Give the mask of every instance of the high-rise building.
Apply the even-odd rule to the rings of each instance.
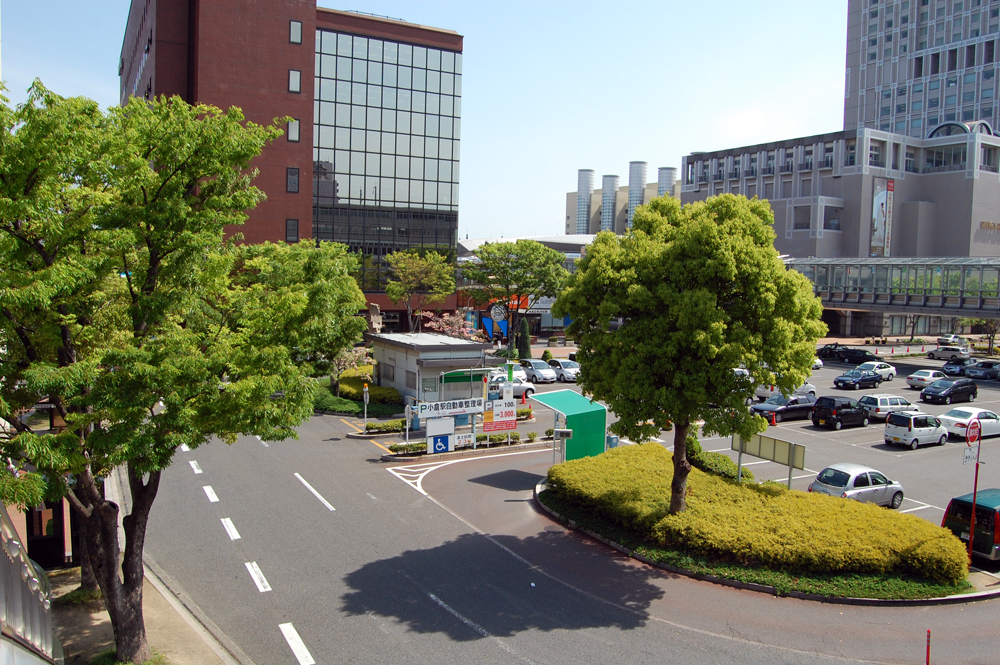
[[[643,203],[643,196],[646,185],[647,173],[647,163],[635,161],[629,163],[629,188],[628,199],[627,228],[631,228],[633,216],[637,207]]]
[[[615,175],[605,175],[602,179],[600,230],[605,231],[610,230],[614,230],[614,222],[617,210],[617,198],[619,186],[619,177]]]
[[[591,198],[593,194],[594,182],[594,174],[593,170],[585,169],[580,169],[578,173],[577,203],[576,220],[576,233],[585,235],[588,231],[591,212]]]
[[[188,102],[240,107],[249,121],[269,125],[275,117],[291,116],[285,132],[253,162],[261,172],[254,184],[268,195],[239,230],[248,242],[295,241],[312,238],[342,242],[366,255],[364,286],[378,289],[383,255],[412,246],[433,247],[455,251],[458,219],[463,37],[455,32],[372,15],[316,8],[316,0],[132,0],[119,65],[121,101],[133,96],[179,95]]]
[[[983,119],[993,125],[998,114],[995,69],[1000,28],[1000,4],[993,0],[849,0],[844,122],[844,130],[867,128],[924,138],[937,126],[953,122],[969,123]]]
[[[680,199],[681,187],[676,175],[678,169],[671,167],[658,168],[657,182],[646,183],[647,162],[629,162],[629,185],[621,186],[619,175],[603,175],[600,190],[594,190],[594,171],[589,169],[578,170],[578,191],[567,193],[565,234],[595,234],[606,229],[622,235],[631,227],[631,219],[637,206],[649,203],[655,197],[667,195]]]

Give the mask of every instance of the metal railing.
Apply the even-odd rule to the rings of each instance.
[[[996,166],[985,164],[980,164],[980,170],[989,172],[994,173],[998,173],[998,167]]]
[[[708,174],[701,174],[703,175],[699,175],[697,179],[699,183],[706,183],[710,180]]]
[[[813,168],[813,161],[810,159],[798,164],[798,171],[811,171]]]
[[[833,168],[833,159],[832,155],[824,157],[820,164],[820,168],[829,169]]]
[[[0,605],[0,617],[5,635],[11,635],[22,645],[54,662],[53,631],[49,600],[50,588],[46,574],[39,566],[28,558],[25,544],[21,543],[5,508],[0,504],[0,543],[2,547],[0,554]]]
[[[729,178],[732,179],[736,179],[740,178],[740,169],[736,169],[729,172]]]
[[[780,173],[792,173],[794,169],[793,168],[793,162],[785,162],[780,168]]]
[[[762,169],[762,174],[767,175],[772,175],[775,173],[775,169],[773,164],[767,166]]]
[[[757,173],[757,169],[756,167],[752,167],[750,168],[745,170],[744,173],[744,177],[756,177]]]

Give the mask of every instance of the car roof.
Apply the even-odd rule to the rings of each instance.
[[[976,505],[993,509],[1000,509],[1000,489],[996,488],[978,489],[976,499]],[[971,505],[973,496],[971,492],[954,498],[953,500],[961,501]]]
[[[889,415],[910,417],[911,416],[929,416],[934,415],[921,411],[903,411],[899,412],[895,412]]]
[[[884,393],[870,393],[862,396],[863,397],[867,397],[880,398],[884,397],[889,398],[900,398],[907,399],[901,395],[896,394]]]
[[[867,466],[851,463],[837,463],[826,466],[826,468],[838,470],[853,475],[863,472],[875,471],[881,474],[881,472]]]

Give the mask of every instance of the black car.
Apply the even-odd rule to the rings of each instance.
[[[839,343],[829,343],[817,350],[816,356],[822,359],[837,359],[842,351],[849,348]]]
[[[978,386],[974,380],[967,378],[949,378],[947,379],[940,379],[922,390],[920,394],[921,400],[928,402],[942,402],[946,404],[950,404],[955,401],[974,401],[978,394]]]
[[[879,387],[883,380],[881,376],[875,372],[868,370],[853,369],[848,371],[834,379],[834,384],[836,388],[855,389],[866,387]]]
[[[826,426],[838,430],[845,425],[860,425],[867,428],[869,421],[868,413],[858,401],[850,398],[823,396],[818,399],[813,409],[811,417],[814,426]]]
[[[790,397],[779,395],[772,396],[764,402],[754,405],[751,410],[756,414],[760,415],[770,422],[776,423],[792,419],[806,419],[810,417],[817,399],[812,395],[806,395],[794,395]]]
[[[846,363],[855,365],[871,361],[882,361],[883,358],[864,349],[844,348],[838,354],[839,360]]]
[[[952,376],[961,376],[965,374],[965,370],[977,364],[977,360],[967,356],[962,356],[951,360],[942,367],[942,371],[947,375]]]

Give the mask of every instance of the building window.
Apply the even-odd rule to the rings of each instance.
[[[292,20],[289,25],[290,25],[289,41],[294,44],[302,44],[302,23],[299,21]]]
[[[296,243],[299,241],[298,220],[296,219],[286,219],[285,226],[285,241],[288,243]]]
[[[417,386],[416,373],[408,370],[407,369],[406,374],[405,384],[407,388],[415,390]]]
[[[288,85],[288,92],[299,93],[301,92],[301,71],[297,70],[289,70]]]
[[[385,382],[394,383],[395,377],[394,378],[395,370],[395,366],[387,363],[380,363],[381,373],[381,377]]]
[[[288,121],[286,135],[288,142],[300,142],[300,124],[299,120],[293,119]]]
[[[286,169],[286,191],[290,193],[299,193],[299,169],[290,167]]]

